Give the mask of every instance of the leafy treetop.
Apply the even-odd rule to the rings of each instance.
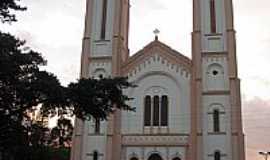
[[[19,4],[17,3],[21,0],[1,0],[0,5],[0,19],[3,23],[6,22],[12,22],[17,21],[16,17],[14,13],[11,12],[13,11],[25,11],[26,9],[26,7],[23,7]]]

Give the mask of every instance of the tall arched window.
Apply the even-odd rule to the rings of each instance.
[[[215,0],[210,0],[210,27],[211,33],[216,33],[216,5],[215,7],[216,3],[215,5]]]
[[[162,96],[161,101],[161,126],[167,126],[168,124],[168,96]]]
[[[167,95],[159,96],[160,95],[155,95],[152,97],[148,95],[144,98],[144,126],[168,126],[168,113],[169,103],[169,99]]]
[[[154,108],[153,123],[154,126],[159,126],[159,119],[160,113],[159,96],[154,96]]]
[[[213,112],[213,128],[214,132],[220,132],[220,114],[219,110],[215,109]]]
[[[100,133],[100,120],[101,119],[97,118],[95,120],[95,133]]]
[[[221,160],[221,155],[219,151],[216,151],[214,154],[214,160]]]
[[[106,36],[106,28],[107,14],[107,8],[108,0],[103,0],[102,14],[101,27],[101,32],[100,36],[101,40],[105,40]]]
[[[144,125],[147,126],[151,126],[151,98],[150,96],[146,96],[144,102],[144,106],[145,104],[144,109]]]
[[[93,160],[98,160],[98,153],[99,152],[95,151],[93,153]]]

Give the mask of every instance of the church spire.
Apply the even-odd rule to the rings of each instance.
[[[212,155],[226,155],[226,159],[235,160],[245,160],[244,147],[244,137],[242,129],[242,125],[240,83],[237,72],[236,45],[233,21],[233,9],[232,0],[193,0],[193,22],[192,45],[192,56],[193,66],[192,70],[191,109],[191,135],[190,160],[209,159],[213,159]],[[216,142],[213,144],[209,141]]]
[[[81,77],[85,78],[92,77],[121,76],[121,66],[127,59],[129,55],[128,43],[129,21],[129,0],[86,0],[87,6],[85,20],[85,28],[82,51],[81,62]],[[92,155],[94,150],[97,156],[100,154],[104,156],[104,160],[120,159],[121,137],[120,132],[120,124],[121,118],[117,110],[108,122],[98,122],[100,127],[100,133],[89,135],[88,131],[90,126],[95,126],[95,121],[82,121],[76,118],[74,135],[73,140],[73,144],[71,156],[71,160],[81,160],[88,159],[90,152]],[[107,140],[102,141],[102,146],[106,146],[102,149],[93,143],[89,143],[89,141],[100,141],[100,137],[101,137]]]

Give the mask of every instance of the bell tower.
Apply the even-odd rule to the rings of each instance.
[[[81,78],[85,78],[94,77],[94,78],[112,76],[112,77],[121,75],[121,65],[126,61],[129,56],[128,42],[129,22],[129,0],[86,0],[87,4],[86,4],[85,27],[84,36],[82,45],[81,68]],[[116,111],[114,115],[111,116],[107,122],[96,119],[89,121],[81,121],[80,119],[76,119],[73,140],[73,145],[71,153],[71,160],[87,160],[92,159],[97,160],[104,159],[102,160],[120,159],[121,139],[120,127],[121,118],[120,111]]]
[[[232,0],[193,0],[193,22],[192,45],[192,56],[193,66],[191,86],[191,131],[189,160],[245,160],[244,141],[244,135],[242,129],[240,82],[237,71],[236,47],[235,34],[233,19],[233,9]]]

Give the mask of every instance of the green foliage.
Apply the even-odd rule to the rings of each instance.
[[[57,147],[61,147],[63,148],[67,147],[71,147],[72,136],[73,132],[73,127],[72,123],[70,119],[68,119],[61,117],[57,122],[57,126],[52,129],[50,133],[50,142],[49,142],[51,146]]]
[[[123,89],[130,87],[136,87],[127,81],[127,78],[119,77],[117,78],[113,78],[91,79],[81,79],[76,83],[71,83],[68,87],[68,93],[69,101],[70,105],[74,107],[74,114],[78,117],[82,119],[88,119],[92,117],[97,118],[104,119],[117,108],[125,110],[134,110],[133,108],[126,104],[126,102],[132,99],[123,94]]]
[[[14,13],[11,12],[13,11],[22,11],[26,10],[26,7],[23,7],[17,3],[21,0],[1,0],[0,3],[0,21],[5,22],[12,22],[17,21],[16,17]]]
[[[81,79],[76,82],[72,83],[66,87],[62,86],[56,76],[45,71],[40,70],[40,66],[46,65],[46,62],[40,54],[26,47],[25,42],[20,40],[9,34],[0,32],[0,151],[7,153],[13,153],[15,148],[26,147],[41,147],[46,145],[44,133],[47,132],[47,129],[29,120],[28,113],[36,110],[36,106],[41,105],[41,115],[46,116],[52,116],[56,115],[61,116],[68,115],[72,116],[75,115],[79,118],[84,119],[88,119],[92,117],[101,119],[105,119],[117,109],[130,110],[134,110],[126,102],[132,99],[123,94],[123,90],[131,87],[135,87],[133,84],[128,82],[127,78],[113,78],[91,79]],[[58,138],[60,146],[64,146],[64,143],[71,140],[71,129],[67,121],[62,120],[54,130],[53,134]]]
[[[47,138],[48,128],[38,123],[32,121],[28,113],[36,110],[38,105],[42,105],[40,110],[42,116],[50,116],[57,115],[61,116],[68,115],[75,115],[79,118],[83,119],[88,119],[92,117],[101,119],[105,119],[117,109],[130,110],[135,110],[126,103],[126,102],[132,99],[123,94],[123,90],[130,87],[135,87],[133,84],[128,82],[127,78],[103,78],[99,80],[95,79],[81,79],[76,82],[72,83],[67,87],[62,86],[56,76],[49,72],[40,70],[40,66],[45,66],[46,62],[40,53],[36,52],[25,46],[25,42],[9,34],[0,31],[0,151],[3,155],[2,159],[9,160],[67,160],[69,155],[69,148],[63,148],[67,142],[71,141],[72,128],[70,121],[62,119],[59,122],[57,127],[52,130],[52,136],[49,142]],[[17,3],[21,0],[0,0],[0,19],[1,23],[17,21],[14,11],[23,11],[27,9]],[[53,140],[58,140],[59,148],[54,148],[47,146]]]

